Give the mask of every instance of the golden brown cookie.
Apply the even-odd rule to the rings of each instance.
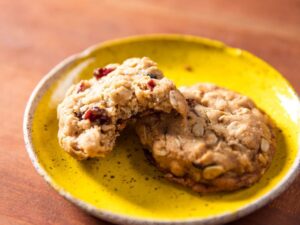
[[[232,91],[209,84],[198,84],[193,86],[180,89],[187,100],[189,107],[187,121],[176,112],[169,113],[156,113],[145,117],[137,121],[136,126],[136,130],[141,141],[149,150],[157,167],[165,173],[166,178],[191,188],[195,191],[204,193],[209,192],[230,191],[250,186],[259,180],[269,167],[274,153],[276,145],[273,130],[273,126],[269,118],[260,110],[255,105],[249,98]]]
[[[154,62],[145,57],[143,58],[132,58],[125,61],[121,65],[112,64],[94,71],[94,78],[88,80],[84,80],[79,83],[72,86],[68,91],[64,99],[59,105],[57,110],[59,122],[59,129],[58,134],[59,142],[63,149],[78,159],[82,159],[94,157],[102,157],[109,153],[115,145],[115,141],[121,130],[125,127],[127,122],[132,116],[136,116],[141,113],[147,114],[147,112],[160,111],[168,113],[173,109],[184,115],[187,113],[187,105],[183,96],[176,88],[173,82],[164,77]]]

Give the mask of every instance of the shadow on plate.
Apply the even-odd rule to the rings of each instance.
[[[145,207],[157,205],[161,198],[165,198],[171,200],[180,200],[183,198],[201,198],[208,202],[220,201],[228,202],[237,201],[249,198],[257,193],[261,189],[268,185],[271,179],[277,176],[282,169],[286,159],[287,153],[287,148],[283,134],[280,132],[275,133],[278,144],[275,156],[270,168],[260,181],[251,187],[230,193],[207,194],[205,195],[194,192],[187,188],[177,184],[165,180],[162,173],[156,169],[153,165],[149,163],[144,154],[143,147],[140,143],[132,128],[126,128],[119,139],[113,152],[107,157],[103,159],[90,159],[85,161],[79,162],[82,167],[88,175],[100,185],[105,187],[109,191],[131,202],[139,205]]]

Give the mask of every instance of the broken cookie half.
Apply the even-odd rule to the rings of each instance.
[[[161,112],[170,113],[173,109],[185,118],[188,108],[186,101],[182,94],[178,91],[172,81],[163,77],[162,73],[157,67],[156,63],[145,57],[143,58],[134,58],[128,59],[121,64],[110,64],[103,68],[99,68],[95,70],[93,79],[88,80],[84,80],[79,83],[74,85],[68,90],[64,99],[59,105],[57,109],[59,124],[59,128],[58,135],[59,143],[63,149],[79,160],[94,157],[103,157],[112,151],[117,137],[125,127],[127,122],[134,116],[141,114],[145,115],[154,112]]]

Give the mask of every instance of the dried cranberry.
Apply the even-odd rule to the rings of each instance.
[[[84,91],[86,88],[85,84],[84,83],[80,83],[80,85],[77,91],[77,93]]]
[[[88,119],[92,122],[94,122],[101,125],[108,123],[111,121],[105,109],[101,109],[98,107],[92,107],[92,108],[87,110],[83,116],[83,119]]]
[[[147,83],[151,91],[153,91],[153,90],[156,85],[155,81],[152,79],[149,81],[147,82],[149,83]]]
[[[94,75],[96,79],[99,79],[105,76],[114,70],[116,69],[114,68],[107,68],[103,67],[105,68],[98,68],[94,70]]]
[[[83,118],[84,119],[90,119],[91,121],[92,113],[92,109],[89,109],[84,113]]]

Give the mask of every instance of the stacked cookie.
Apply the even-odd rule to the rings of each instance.
[[[176,88],[173,82],[163,77],[161,71],[157,68],[156,63],[147,58],[133,58],[125,61],[121,65],[115,64],[110,64],[104,68],[100,68],[95,71],[92,79],[82,81],[69,89],[63,101],[58,107],[59,130],[58,135],[60,145],[69,153],[79,160],[94,157],[103,157],[109,153],[114,147],[116,138],[125,127],[128,120],[135,116],[156,111],[169,113],[173,110],[185,117],[187,112],[187,105],[183,96]]]
[[[112,151],[117,137],[124,128],[129,120],[136,119],[135,127],[142,144],[146,146],[155,165],[165,173],[166,178],[189,187],[198,192],[230,191],[249,186],[258,181],[270,165],[275,149],[275,141],[272,124],[268,117],[256,107],[250,99],[234,92],[208,84],[198,84],[191,87],[185,87],[178,90],[172,82],[163,76],[162,72],[158,69],[156,63],[145,57],[143,58],[132,58],[125,61],[121,65],[113,64],[96,70],[92,79],[80,82],[69,89],[63,101],[58,107],[59,130],[58,135],[60,145],[75,158],[80,159],[95,157],[103,157]]]

